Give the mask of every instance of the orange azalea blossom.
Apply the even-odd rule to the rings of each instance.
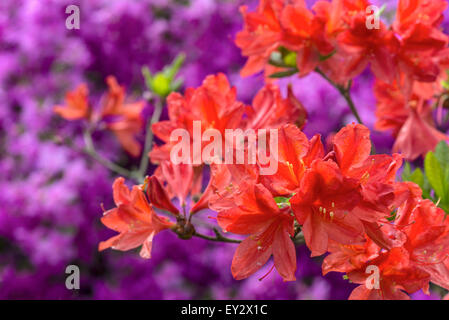
[[[233,207],[235,203],[233,198],[240,188],[241,181],[249,181],[257,183],[259,178],[259,171],[257,165],[237,164],[213,164],[211,166],[211,176],[207,187],[201,198],[192,210],[196,212],[197,206],[201,205],[201,207],[207,206],[213,210],[219,212]]]
[[[381,232],[385,233],[385,238],[392,237],[391,231],[400,233],[405,237],[400,241],[396,241],[395,246],[384,250],[368,237],[365,245],[348,246],[333,242],[329,244],[330,255],[326,257],[323,263],[323,274],[334,271],[347,273],[349,280],[362,285],[355,289],[349,299],[409,299],[408,295],[403,292],[412,293],[420,289],[428,294],[429,281],[447,289],[449,285],[449,264],[447,259],[449,252],[449,221],[443,211],[430,201],[421,199],[421,189],[415,184],[408,182],[404,183],[409,190],[409,197],[399,208],[396,213],[396,218],[393,223],[384,225]],[[366,271],[373,266],[378,267],[380,273],[378,280],[379,288],[368,288],[365,282],[372,273]]]
[[[123,148],[131,155],[135,157],[139,156],[141,151],[141,147],[136,137],[140,133],[143,128],[143,122],[141,113],[145,105],[143,101],[127,104],[125,104],[125,89],[117,83],[115,77],[109,76],[106,80],[109,87],[109,91],[104,97],[99,111],[92,110],[88,102],[88,87],[84,84],[80,85],[75,91],[67,93],[66,100],[67,106],[55,106],[54,112],[68,120],[75,120],[84,119],[89,121],[91,125],[96,125],[102,120],[106,127],[114,133]]]
[[[411,32],[417,25],[422,24],[437,28],[443,20],[443,13],[447,6],[447,1],[443,0],[435,0],[431,1],[425,0],[399,0],[396,19],[393,25],[396,31],[406,34]]]
[[[196,88],[187,88],[185,92],[184,96],[176,92],[170,94],[167,99],[168,106],[169,120],[161,121],[152,125],[152,129],[155,135],[165,143],[163,146],[155,146],[149,155],[153,162],[157,162],[170,159],[170,151],[177,141],[170,141],[170,136],[173,130],[180,128],[187,130],[193,143],[193,125],[194,121],[201,121],[201,134],[208,129],[216,129],[224,136],[224,129],[234,129],[240,126],[243,113],[245,109],[244,104],[236,100],[236,87],[231,87],[225,75],[220,73],[220,74],[208,76],[200,87]],[[192,155],[192,159],[199,158],[201,159],[201,155]]]
[[[346,274],[351,282],[362,284],[353,290],[349,298],[351,300],[407,300],[411,298],[404,292],[413,293],[421,289],[425,292],[428,292],[428,284],[430,277],[428,273],[420,269],[410,260],[410,256],[407,250],[402,247],[397,247],[387,251],[380,252],[378,257],[366,262],[362,267]],[[379,270],[379,276],[378,281],[379,287],[368,288],[366,281],[370,274],[365,271],[370,266],[376,266]]]
[[[378,257],[380,249],[370,238],[366,237],[366,242],[362,245],[343,245],[334,241],[330,241],[328,250],[330,253],[323,261],[322,268],[323,276],[330,272],[338,272],[347,273],[359,269],[368,261]]]
[[[217,219],[218,224],[223,230],[243,235],[249,235],[237,248],[232,263],[231,270],[235,279],[240,280],[248,277],[261,268],[273,254],[275,268],[285,281],[294,281],[296,268],[296,252],[291,237],[294,233],[293,218],[288,207],[279,208],[272,195],[263,185],[252,182],[242,182],[238,191],[233,194],[234,206],[218,212]]]
[[[275,0],[261,0],[255,12],[247,13],[247,7],[242,8],[245,24],[244,29],[237,35],[236,43],[242,50],[242,54],[249,58],[241,74],[247,76],[265,69],[265,73],[279,71],[279,67],[275,67],[269,64],[271,54],[283,47],[297,53],[297,64],[299,75],[303,76],[314,70],[318,66],[336,83],[343,84],[360,74],[369,63],[375,76],[388,83],[392,83],[399,78],[400,73],[406,73],[404,92],[410,89],[414,81],[435,82],[441,70],[438,62],[448,43],[448,37],[439,29],[443,18],[442,14],[448,3],[443,0],[403,0],[399,1],[396,19],[390,28],[379,21],[379,27],[368,28],[366,23],[372,19],[372,14],[367,12],[370,2],[365,0],[347,0],[317,1],[309,11],[304,0],[287,1]]]
[[[165,160],[169,160],[171,150],[179,141],[171,141],[170,136],[175,129],[183,129],[188,132],[190,139],[192,152],[191,156],[192,164],[194,159],[201,159],[201,154],[194,154],[196,149],[192,147],[194,142],[192,138],[196,135],[194,131],[194,121],[201,121],[201,132],[197,132],[201,138],[203,133],[210,128],[218,131],[223,139],[223,148],[226,144],[225,137],[225,130],[230,129],[261,129],[274,128],[285,123],[292,123],[296,122],[300,125],[305,124],[306,111],[300,102],[295,98],[289,89],[287,99],[283,99],[278,86],[268,84],[260,90],[254,99],[252,108],[236,100],[236,87],[231,87],[225,75],[221,74],[207,76],[199,88],[188,88],[183,95],[176,93],[170,94],[167,99],[169,116],[169,120],[161,121],[152,126],[154,134],[165,143],[160,146],[155,146],[148,156],[156,163]],[[201,147],[198,151],[202,152],[204,146],[209,145],[209,141],[201,141]]]
[[[392,130],[396,140],[393,148],[393,152],[401,152],[404,158],[410,160],[414,160],[420,156],[434,149],[439,142],[443,140],[449,140],[448,136],[438,131],[435,126],[432,116],[432,110],[430,105],[427,101],[426,97],[433,94],[433,88],[423,87],[415,83],[413,94],[408,98],[402,93],[397,84],[390,85],[378,80],[375,85],[375,93],[377,100],[377,106],[376,115],[378,119],[376,123],[376,128],[380,130]]]
[[[267,84],[255,96],[252,102],[252,106],[247,107],[246,114],[248,121],[246,125],[246,129],[265,129],[276,128],[288,123],[294,123],[301,129],[305,126],[307,119],[307,112],[305,108],[297,98],[295,97],[291,86],[288,86],[287,98],[284,99],[281,94],[278,86],[271,84]]]
[[[392,31],[388,30],[384,24],[380,22],[380,28],[367,29],[366,25],[367,17],[366,9],[369,4],[367,3],[361,6],[358,11],[354,12],[350,15],[351,19],[348,29],[339,34],[337,38],[340,54],[344,56],[344,63],[341,77],[347,81],[362,73],[369,63],[371,65],[371,69],[376,77],[387,82],[391,82],[395,80],[396,74],[394,59],[394,55],[391,53],[392,49],[396,44],[396,40],[393,35]]]
[[[148,198],[153,206],[158,208],[172,213],[176,215],[179,213],[178,209],[174,206],[170,200],[170,196],[169,196],[167,191],[163,185],[157,177],[153,175],[152,177],[147,177],[144,184],[147,188],[146,194]]]
[[[438,143],[443,140],[449,140],[448,136],[440,132],[419,115],[419,111],[415,109],[411,109],[410,115],[406,122],[405,122],[397,136],[396,141],[393,147],[393,151],[396,152],[400,151],[406,159],[413,160],[417,158],[421,155],[425,155],[428,151],[434,150]],[[423,111],[424,114],[430,115],[430,111]]]
[[[140,133],[143,127],[143,121],[141,115],[141,113],[145,105],[143,101],[133,103],[125,104],[125,89],[117,83],[115,77],[109,76],[106,80],[109,87],[109,91],[104,99],[100,117],[106,122],[106,127],[114,133],[124,149],[133,156],[136,157],[141,153],[141,147],[136,137],[137,134]]]
[[[411,207],[408,203],[398,210],[399,219],[396,223],[398,228],[402,230],[407,236],[407,240],[404,246],[410,253],[410,259],[423,270],[430,274],[430,281],[444,288],[449,290],[449,266],[448,262],[449,250],[449,220],[446,216],[445,212],[429,200],[421,200],[417,202],[416,206]],[[416,203],[417,199],[413,197],[409,200]]]
[[[169,221],[167,218],[159,216],[155,213],[152,207],[148,202],[143,191],[139,186],[134,186],[131,191],[124,184],[124,178],[118,178],[114,181],[113,188],[114,201],[117,206],[116,208],[106,211],[101,219],[102,223],[107,227],[115,231],[119,232],[119,234],[99,244],[99,251],[111,248],[118,250],[125,251],[133,249],[142,245],[140,256],[147,259],[151,257],[152,242],[155,235],[161,231],[173,227],[174,223]]]
[[[315,160],[309,169],[307,169],[301,182],[298,192],[292,197],[290,201],[292,209],[299,224],[302,225],[302,229],[306,243],[310,250],[312,256],[318,256],[327,252],[329,240],[333,240],[339,243],[350,245],[364,243],[364,228],[360,219],[351,212],[357,205],[361,201],[361,197],[357,180],[343,176],[337,164],[331,160],[326,161],[320,160]]]
[[[296,125],[288,124],[278,129],[278,171],[273,175],[267,175],[259,177],[261,181],[275,196],[288,196],[296,192],[299,187],[305,171],[314,159],[324,157],[324,150],[319,136],[315,136],[310,142],[302,131]]]
[[[407,83],[414,80],[429,82],[435,81],[440,72],[438,64],[433,57],[446,48],[448,43],[448,38],[444,33],[440,31],[439,26],[443,19],[443,13],[447,6],[447,1],[441,0],[430,1],[426,0],[399,0],[396,18],[392,28],[400,42],[400,47],[397,53],[397,65],[406,75],[405,79]],[[404,88],[411,88],[410,83]]]
[[[362,0],[335,0],[331,2],[325,1],[318,1],[313,8],[317,13],[324,25],[323,29],[329,42],[334,46],[335,50],[332,56],[321,63],[320,67],[331,79],[340,84],[343,84],[357,76],[370,64],[372,70],[376,76],[387,81],[393,81],[396,75],[394,60],[394,49],[398,44],[392,32],[381,21],[378,28],[367,28],[366,22],[370,19],[366,9],[371,5],[368,1]]]
[[[376,224],[380,221],[385,221],[385,217],[390,215],[390,213],[407,199],[408,193],[408,189],[401,183],[395,182],[396,173],[402,164],[402,158],[395,153],[392,157],[387,155],[370,155],[371,147],[370,134],[368,128],[362,125],[351,124],[347,126],[334,136],[334,145],[335,159],[340,168],[343,175],[358,181],[362,199],[353,210],[353,214],[362,220],[368,235],[380,245],[390,247],[386,243],[383,236]]]
[[[307,244],[312,251],[312,255],[320,255],[326,252],[329,239],[345,244],[356,244],[364,241],[362,236],[365,232],[379,245],[386,248],[390,248],[404,242],[404,236],[395,230],[388,230],[389,237],[385,236],[386,228],[379,225],[386,222],[386,217],[407,199],[409,190],[404,184],[395,182],[396,171],[401,167],[402,161],[400,155],[370,155],[371,147],[368,129],[361,125],[351,124],[344,128],[333,137],[333,151],[323,158],[323,148],[319,140],[313,143],[317,145],[309,150],[318,150],[309,154],[313,154],[312,159],[297,157],[301,171],[293,177],[301,176],[299,187],[290,202],[299,224],[303,226],[303,230]],[[283,179],[281,174],[277,179]]]
[[[53,111],[63,118],[67,120],[73,120],[88,119],[91,112],[88,100],[88,96],[89,92],[86,84],[81,84],[73,91],[66,94],[66,106],[55,106]]]
[[[316,15],[307,9],[305,1],[295,1],[293,5],[288,5],[283,9],[281,19],[282,25],[285,29],[284,43],[287,48],[297,53],[297,65],[300,76],[305,76],[316,68],[320,62],[320,57],[328,55],[332,53],[334,48],[325,35],[325,21],[322,16]]]
[[[154,174],[161,186],[164,186],[165,191],[168,198],[171,199],[175,198],[179,200],[179,205],[182,207],[186,205],[189,194],[193,197],[197,195],[201,192],[202,172],[202,168],[196,168],[189,164],[175,164],[170,161],[163,161],[155,171]]]
[[[284,2],[283,0],[261,0],[258,7],[255,12],[247,13],[247,6],[242,6],[240,10],[244,18],[244,29],[237,34],[235,42],[238,47],[242,49],[242,55],[249,57],[245,65],[239,73],[243,76],[248,76],[263,70],[269,61],[271,53],[278,49],[282,42],[282,35],[283,31],[279,21]]]

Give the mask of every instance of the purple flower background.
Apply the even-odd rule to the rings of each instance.
[[[207,74],[225,72],[238,90],[240,99],[250,102],[255,93],[263,84],[261,77],[240,78],[238,72],[244,61],[233,42],[235,34],[243,24],[237,8],[246,1],[191,0],[99,1],[78,0],[1,0],[0,8],[0,299],[7,299],[232,299],[346,299],[353,287],[339,273],[321,277],[320,260],[311,259],[306,248],[298,248],[298,282],[284,283],[274,271],[262,281],[257,280],[271,269],[269,264],[255,276],[243,281],[234,281],[229,270],[235,245],[211,243],[201,239],[183,241],[168,232],[162,233],[155,238],[152,260],[140,259],[136,252],[119,253],[111,250],[97,253],[97,244],[113,234],[98,222],[102,214],[101,203],[107,208],[113,207],[111,187],[114,175],[97,163],[68,147],[56,144],[53,137],[73,137],[74,145],[82,146],[80,123],[63,121],[53,114],[52,107],[63,102],[65,92],[84,82],[88,84],[93,96],[98,98],[104,90],[104,78],[111,74],[126,86],[130,94],[139,98],[144,90],[144,82],[140,72],[142,66],[147,64],[152,71],[159,70],[181,52],[187,53],[187,60],[180,73],[186,86],[198,86]],[[289,78],[279,82],[284,91],[288,82],[293,82],[295,93],[309,111],[310,117],[305,131],[309,135],[319,132],[325,137],[353,119],[344,101],[334,89],[315,74],[305,79]],[[367,73],[358,78],[353,89],[354,98],[364,120],[372,128],[375,103],[372,93],[372,76]],[[96,134],[95,141],[100,153],[114,161],[124,164],[132,163],[110,134]],[[65,288],[65,267],[72,264],[79,265],[81,272],[81,290],[70,291]],[[65,26],[65,8],[70,4],[80,5],[81,29],[68,31]],[[373,133],[373,137],[379,152],[388,151],[393,141],[388,134]],[[145,114],[150,114],[152,109],[149,105]]]

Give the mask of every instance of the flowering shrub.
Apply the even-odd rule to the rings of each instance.
[[[5,160],[2,165],[8,173],[23,165],[26,178],[40,187],[71,182],[77,187],[63,187],[60,197],[67,204],[77,194],[82,205],[70,209],[71,222],[57,215],[62,223],[44,230],[40,228],[56,214],[50,209],[48,218],[41,214],[19,228],[10,228],[17,210],[6,214],[0,230],[7,247],[17,243],[22,251],[32,251],[31,241],[20,242],[31,229],[37,239],[52,239],[66,246],[73,240],[98,244],[99,252],[110,248],[121,251],[139,248],[141,258],[152,260],[147,264],[130,255],[122,257],[124,264],[92,250],[80,260],[93,268],[91,289],[97,298],[148,297],[147,288],[158,288],[150,298],[214,297],[219,298],[343,298],[358,299],[405,299],[449,291],[449,168],[449,138],[444,131],[447,122],[448,80],[448,37],[442,29],[447,1],[399,0],[395,14],[388,8],[378,9],[365,0],[302,1],[262,0],[240,8],[244,24],[232,21],[238,5],[225,2],[202,1],[188,5],[175,2],[145,1],[130,5],[84,4],[106,20],[88,19],[81,31],[82,55],[91,57],[66,63],[79,73],[66,71],[74,79],[58,86],[58,77],[48,76],[48,91],[59,89],[56,97],[46,97],[45,90],[25,85],[6,71],[5,83],[18,83],[6,101],[21,108],[32,105],[29,117],[37,113],[36,101],[47,98],[44,105],[53,105],[54,116],[69,121],[58,133],[44,131],[45,123],[28,136],[29,144],[42,139],[49,150],[65,150],[56,171],[41,158],[37,170],[31,159],[22,164]],[[120,43],[131,40],[126,34],[110,43],[120,59],[133,61],[131,68],[118,66],[110,49],[97,40],[118,26],[108,20],[107,10],[121,14],[127,25],[139,25],[141,31],[151,25],[151,31],[131,34],[138,49]],[[116,233],[109,238],[95,235],[85,239],[99,210],[90,208],[87,219],[77,218],[76,213],[101,203],[103,209],[102,224]],[[32,254],[30,264],[45,266],[80,259],[79,255],[61,247],[64,258],[53,249],[55,263],[41,261],[49,256]],[[8,50],[27,57],[27,51],[7,32],[4,59],[9,59]],[[95,188],[105,190],[108,171],[116,177],[112,185],[113,206],[107,194],[82,188],[97,180]],[[122,290],[131,287],[129,296],[113,290],[108,282],[97,281],[94,274],[110,274]],[[26,146],[27,141],[18,127],[13,129],[4,149],[14,151],[13,139]],[[317,259],[328,283],[307,268],[307,254]],[[183,31],[192,25],[204,25],[203,36],[191,40]],[[158,277],[168,278],[184,266],[183,277],[159,286]],[[217,257],[231,268],[213,268],[201,261]],[[1,279],[16,278],[14,266],[1,269]],[[277,287],[277,295],[267,296],[257,291],[269,286]],[[235,35],[211,36],[231,25]],[[163,46],[146,47],[157,33]],[[72,173],[63,167],[70,159],[77,159]],[[25,111],[6,114],[23,122]],[[70,294],[57,287],[47,297]],[[44,177],[27,177],[43,168],[48,172]],[[79,229],[75,234],[56,230],[75,226]],[[181,11],[186,20],[165,18]],[[152,17],[140,16],[142,10],[151,8]],[[302,280],[313,275],[312,285],[306,286]],[[134,266],[126,277],[127,258]],[[342,286],[341,295],[331,287],[332,283]],[[10,129],[12,124],[2,120],[0,127]],[[242,68],[238,48],[247,61]],[[30,101],[20,93],[30,89]],[[63,8],[65,1],[48,1]],[[19,15],[10,4],[11,18]],[[214,45],[200,40],[209,35]],[[19,296],[13,289],[4,296]],[[51,276],[40,273],[43,283]],[[266,279],[255,286],[252,279]],[[90,265],[92,257],[103,261]],[[86,161],[93,158],[92,171]],[[187,283],[199,285],[190,290]],[[23,158],[23,147],[16,150]],[[215,281],[203,278],[208,273]]]

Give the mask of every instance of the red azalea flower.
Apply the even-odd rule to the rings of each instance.
[[[310,167],[305,173],[298,191],[290,201],[292,208],[298,222],[302,227],[303,234],[307,245],[312,252],[312,256],[322,255],[327,251],[329,240],[333,240],[343,244],[359,244],[364,242],[364,228],[362,222],[355,216],[351,212],[361,200],[361,197],[357,180],[344,177],[341,172],[336,163],[332,161],[315,160]]]
[[[84,84],[80,85],[75,91],[67,93],[66,98],[67,106],[55,106],[54,111],[62,117],[68,120],[87,119],[95,124],[101,120],[105,122],[107,128],[113,132],[119,141],[122,147],[130,154],[136,158],[140,153],[141,147],[135,136],[143,129],[143,121],[141,117],[141,113],[145,105],[144,102],[140,102],[125,104],[125,89],[117,83],[115,77],[109,76],[106,80],[109,87],[109,91],[104,97],[103,103],[100,112],[91,114],[91,110],[88,101],[88,87]]]
[[[380,251],[380,247],[375,244],[368,236],[365,243],[361,245],[344,245],[330,240],[328,251],[331,253],[323,260],[322,269],[323,276],[330,272],[337,272],[348,273],[354,270],[357,270],[364,266],[366,262],[379,256]]]
[[[293,193],[299,188],[302,177],[306,168],[304,161],[302,159],[308,154],[310,146],[309,141],[303,132],[299,128],[291,124],[282,126],[278,131],[278,169],[275,174],[260,177],[262,183],[271,191],[276,195],[283,195],[287,196]]]
[[[400,43],[400,47],[397,53],[397,64],[403,72],[407,75],[405,79],[408,83],[414,80],[429,82],[435,81],[440,72],[438,64],[433,58],[440,51],[447,47],[448,41],[448,37],[438,29],[443,17],[442,13],[447,8],[447,2],[442,0],[429,1],[425,0],[415,0],[407,1],[403,0],[399,1],[396,19],[393,25],[393,31],[395,32]],[[405,86],[410,88],[410,85]]]
[[[435,127],[432,117],[432,110],[426,99],[429,95],[433,95],[433,92],[426,92],[422,86],[417,86],[417,82],[413,88],[412,95],[408,99],[399,88],[397,84],[391,85],[378,81],[375,86],[375,94],[378,101],[376,115],[378,119],[375,127],[380,130],[393,130],[396,140],[393,148],[393,152],[401,152],[404,158],[410,160],[414,160],[420,156],[434,149],[441,140],[448,140],[449,137],[438,131]]]
[[[377,80],[374,85],[374,92],[376,99],[376,116],[377,120],[375,124],[375,128],[381,131],[392,130],[393,135],[397,136],[402,126],[406,122],[410,112],[407,106],[408,102],[406,98],[399,88],[396,83],[392,85],[382,81]],[[412,101],[416,100],[416,96],[411,100]]]
[[[404,207],[398,211],[398,215],[405,214],[396,224],[407,236],[407,240],[404,246],[410,253],[410,259],[415,263],[423,270],[430,274],[430,281],[444,288],[449,290],[449,265],[447,265],[449,253],[449,220],[446,216],[445,212],[429,200],[420,200],[411,211],[407,212],[409,207]]]
[[[443,13],[447,6],[447,1],[443,0],[399,0],[395,22],[392,24],[395,31],[404,35],[411,32],[417,25],[425,25],[437,28],[443,20]]]
[[[169,196],[167,191],[163,185],[157,177],[153,175],[153,176],[147,178],[144,184],[147,188],[146,194],[152,205],[160,209],[165,210],[174,214],[178,215],[179,211],[172,203]]]
[[[406,200],[407,194],[407,189],[400,184],[395,182],[396,171],[402,166],[402,158],[398,155],[389,156],[387,155],[370,155],[371,149],[370,133],[368,129],[362,125],[351,124],[342,129],[335,136],[333,141],[334,145],[335,159],[341,170],[342,174],[359,182],[362,197],[361,201],[354,210],[353,213],[366,223],[375,223],[390,215],[391,212]]]
[[[373,71],[376,75],[385,79],[392,79],[395,74],[395,67],[393,63],[394,55],[394,51],[390,52],[390,47],[395,45],[396,42],[390,31],[386,29],[384,25],[380,22],[380,29],[368,29],[366,23],[369,17],[366,11],[370,4],[367,0],[335,0],[331,2],[323,1],[317,1],[312,9],[316,12],[316,16],[323,25],[322,32],[324,32],[326,41],[332,44],[335,49],[329,52],[326,59],[320,62],[320,69],[331,79],[336,83],[344,85],[351,79],[361,73],[366,66],[370,63]]]
[[[397,247],[390,250],[382,252],[378,257],[365,263],[360,269],[347,273],[350,282],[362,284],[353,290],[349,298],[351,300],[407,300],[411,298],[404,292],[413,293],[421,289],[427,292],[428,288],[429,274],[415,266],[410,260],[407,250],[401,247]],[[379,288],[368,288],[366,281],[370,274],[366,272],[368,266],[376,266],[379,270]]]
[[[267,84],[255,96],[252,102],[252,106],[247,108],[247,113],[248,121],[246,127],[248,129],[265,129],[276,128],[287,123],[294,123],[301,129],[304,127],[307,119],[307,111],[298,99],[294,95],[291,86],[288,87],[288,91],[287,98],[282,98],[278,85]]]
[[[392,82],[396,76],[396,69],[394,63],[394,52],[392,48],[396,46],[397,42],[390,30],[389,31],[381,21],[379,24],[379,29],[375,28],[371,29],[367,28],[368,14],[366,10],[369,5],[368,1],[342,1],[341,7],[340,17],[345,23],[345,27],[336,37],[339,55],[343,60],[343,65],[336,66],[341,74],[339,77],[346,81],[352,79],[361,73],[365,69],[368,64],[371,64],[371,69],[377,77],[387,82]]]
[[[173,130],[180,128],[187,130],[192,140],[194,135],[193,126],[193,121],[201,121],[201,135],[207,129],[216,129],[225,137],[225,129],[235,129],[241,127],[242,117],[245,110],[244,104],[236,100],[236,91],[235,87],[231,87],[225,75],[220,73],[220,74],[208,76],[200,87],[186,89],[184,96],[175,92],[170,94],[167,99],[169,116],[169,120],[163,121],[153,124],[152,129],[155,135],[166,143],[161,146],[155,146],[149,155],[153,162],[157,162],[170,159],[170,152],[172,147],[178,143],[170,141],[170,136]],[[201,155],[191,154],[192,159],[201,159]]]
[[[201,191],[202,175],[202,169],[197,170],[190,164],[175,164],[170,161],[163,161],[154,173],[161,185],[164,185],[169,199],[176,197],[182,207],[186,205],[186,200],[189,194],[192,196],[196,195]]]
[[[88,89],[86,84],[81,84],[73,91],[66,94],[66,106],[55,106],[53,111],[63,118],[67,120],[71,120],[88,119],[90,114],[90,109],[88,99]]]
[[[107,227],[120,233],[119,234],[99,244],[99,252],[108,248],[124,251],[130,250],[142,245],[140,256],[143,258],[150,258],[153,238],[159,232],[172,227],[174,224],[166,218],[156,215],[153,209],[147,201],[144,193],[139,186],[134,186],[131,191],[125,186],[123,178],[118,178],[114,181],[113,188],[114,200],[117,206],[116,208],[106,211],[101,219],[102,223]]]
[[[257,165],[239,164],[211,164],[211,176],[207,187],[201,198],[198,202],[192,209],[193,213],[203,208],[208,207],[218,212],[231,208],[235,205],[233,198],[234,193],[239,189],[242,181],[257,183],[259,178],[259,171]]]
[[[304,1],[296,1],[294,5],[288,5],[283,9],[281,19],[282,25],[286,30],[284,37],[285,46],[289,49],[297,52],[297,65],[300,76],[304,76],[314,70],[320,62],[321,56],[329,55],[335,49],[327,39],[325,33],[325,21],[318,15],[315,16],[310,10],[308,10]]]
[[[143,125],[143,121],[141,117],[141,113],[145,105],[143,101],[127,104],[125,104],[125,89],[117,83],[115,77],[110,76],[106,78],[109,88],[109,93],[105,96],[100,117],[106,121],[107,128],[113,132],[116,136],[123,148],[134,157],[138,157],[141,151],[141,147],[135,136],[142,131]]]
[[[413,160],[417,158],[421,155],[425,155],[429,151],[434,150],[438,143],[443,140],[449,140],[448,136],[440,132],[423,119],[423,117],[418,114],[419,111],[415,109],[410,109],[410,113],[409,117],[402,127],[397,136],[396,141],[393,147],[393,152],[397,152],[400,151],[406,159]],[[421,109],[423,114],[429,114],[431,112]]]
[[[242,49],[242,55],[247,56],[248,60],[239,73],[243,76],[248,76],[263,70],[270,58],[271,53],[276,50],[281,45],[282,35],[282,30],[279,19],[284,4],[284,0],[261,0],[255,12],[247,13],[247,6],[242,6],[240,10],[244,18],[244,29],[237,34],[235,42],[238,47]]]
[[[296,268],[296,254],[293,242],[290,237],[294,235],[293,222],[293,217],[290,213],[290,207],[279,208],[270,192],[261,184],[242,182],[238,192],[233,193],[234,206],[225,210],[218,212],[217,219],[219,225],[226,232],[231,232],[244,235],[250,235],[238,247],[233,258],[231,270],[234,278],[238,280],[246,278],[262,267],[273,254],[275,268],[285,281],[294,281]]]
[[[282,99],[278,86],[268,85],[261,89],[254,99],[252,108],[236,100],[236,91],[234,87],[230,87],[229,83],[223,73],[215,76],[208,76],[198,89],[188,88],[183,96],[178,93],[172,93],[168,98],[169,120],[156,123],[152,127],[156,136],[166,143],[161,146],[155,146],[149,156],[153,162],[157,162],[170,159],[170,151],[179,141],[170,141],[170,136],[174,129],[184,129],[190,134],[190,149],[193,149],[193,138],[194,134],[193,121],[201,121],[200,140],[204,131],[208,129],[216,129],[221,135],[223,149],[226,145],[226,129],[232,129],[253,130],[274,128],[280,125],[290,122],[296,122],[303,125],[306,117],[306,111],[290,90],[286,99]],[[201,154],[194,154],[194,149],[191,155],[192,163],[195,159],[201,159]],[[210,142],[201,142],[200,152]],[[222,155],[226,154],[224,148]]]

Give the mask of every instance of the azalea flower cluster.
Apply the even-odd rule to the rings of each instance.
[[[308,113],[289,86],[285,97],[278,85],[268,79],[249,106],[237,99],[237,88],[232,87],[224,74],[209,75],[198,88],[187,88],[184,93],[173,92],[160,98],[167,104],[168,120],[150,119],[146,137],[155,136],[160,141],[149,150],[147,140],[143,151],[136,137],[144,128],[141,114],[143,103],[125,103],[124,90],[112,77],[107,79],[110,88],[97,109],[90,108],[85,84],[68,94],[65,106],[55,106],[55,112],[67,120],[83,119],[88,125],[87,134],[103,124],[117,136],[124,149],[134,156],[142,155],[144,165],[150,160],[158,166],[151,176],[146,176],[146,164],[136,171],[125,171],[125,176],[138,183],[129,188],[123,176],[113,183],[114,208],[103,211],[102,223],[119,234],[99,244],[100,251],[110,248],[125,251],[140,247],[140,257],[151,258],[153,240],[158,233],[171,231],[184,241],[196,237],[212,241],[238,243],[231,265],[232,276],[238,280],[248,278],[272,260],[272,268],[286,281],[296,281],[297,262],[295,244],[306,244],[312,257],[325,256],[322,266],[323,273],[340,272],[350,281],[360,285],[350,294],[350,299],[405,299],[420,289],[429,294],[429,282],[449,290],[449,222],[444,211],[431,201],[423,198],[421,187],[411,182],[402,182],[396,179],[404,159],[415,159],[448,138],[436,129],[431,117],[434,104],[443,106],[447,89],[444,85],[448,37],[438,30],[446,1],[400,1],[395,22],[388,28],[381,22],[379,28],[370,29],[366,27],[368,2],[347,0],[318,1],[310,11],[303,1],[262,0],[254,13],[242,7],[246,27],[236,36],[236,43],[249,58],[241,74],[247,75],[264,70],[267,76],[284,77],[298,72],[301,77],[315,70],[340,91],[354,112],[355,108],[350,96],[351,81],[369,65],[376,78],[378,129],[393,131],[397,138],[393,155],[375,154],[370,138],[370,130],[362,124],[349,124],[323,142],[319,133],[309,139],[302,130],[307,123]],[[173,132],[180,129],[195,137],[194,122],[200,122],[201,134],[213,128],[223,138],[228,130],[264,132],[268,129],[276,130],[278,143],[267,148],[277,163],[277,173],[267,175],[262,173],[262,161],[225,164],[220,161],[204,161],[198,164],[191,160],[201,156],[193,154],[184,163],[174,163],[171,156],[179,141],[173,140]],[[207,224],[211,229],[202,234],[196,215],[203,210],[212,210],[218,227]],[[235,152],[243,146],[244,155],[249,156],[250,142],[246,139],[230,143]],[[372,268],[378,272],[372,287],[368,285]],[[219,159],[222,153],[214,151],[213,159]],[[201,141],[200,150],[208,147],[207,142]],[[192,148],[197,142],[189,138],[189,143]]]
[[[447,95],[447,89],[440,84],[447,79],[446,71],[449,61],[448,36],[441,31],[440,27],[447,4],[446,0],[399,0],[395,19],[391,26],[386,26],[380,19],[381,12],[375,10],[367,0],[345,0],[317,1],[310,10],[303,0],[286,1],[278,0],[263,0],[254,12],[248,12],[247,6],[241,9],[245,22],[244,29],[236,36],[236,43],[248,59],[241,73],[244,77],[264,70],[266,76],[280,77],[297,73],[303,77],[315,70],[336,84],[345,85],[365,70],[368,65],[376,78],[376,96],[378,100],[376,130],[392,130],[396,140],[393,151],[402,153],[406,159],[412,160],[434,149],[439,141],[449,139],[446,135],[437,130],[431,116],[433,109],[440,107],[440,112]]]
[[[235,100],[235,88],[231,88],[223,74],[207,77],[200,88],[186,90],[185,97],[175,92],[168,97],[170,119],[153,125],[153,131],[161,138],[167,137],[173,129],[183,126],[188,127],[193,120],[201,121],[205,127],[220,128],[250,126],[257,128],[258,118],[265,117],[264,126],[275,126],[279,131],[278,172],[269,176],[259,175],[259,165],[237,164],[212,164],[209,184],[199,200],[194,202],[201,190],[201,175],[204,165],[174,164],[168,160],[172,145],[168,142],[156,148],[149,154],[161,163],[154,175],[146,178],[144,183],[129,190],[120,177],[113,184],[114,200],[117,207],[105,212],[101,222],[119,234],[100,244],[99,249],[113,248],[119,250],[128,250],[141,246],[140,256],[150,259],[153,239],[159,232],[170,229],[184,239],[199,235],[191,221],[194,214],[208,207],[217,212],[216,221],[223,231],[247,236],[238,246],[233,259],[231,270],[235,279],[244,279],[255,273],[273,256],[273,266],[285,281],[294,281],[297,266],[294,242],[303,238],[313,257],[330,252],[323,262],[323,273],[334,271],[346,273],[350,280],[361,285],[354,290],[350,299],[388,299],[409,298],[402,290],[411,293],[421,289],[428,293],[429,280],[449,290],[449,260],[445,260],[449,252],[449,220],[445,218],[445,213],[429,200],[423,200],[420,188],[413,183],[396,181],[396,173],[403,163],[400,155],[371,155],[371,144],[368,129],[361,125],[349,124],[334,136],[332,148],[327,153],[318,134],[309,140],[297,125],[291,123],[302,111],[302,105],[292,97],[283,100],[275,86],[269,84],[257,95],[246,117],[242,117],[243,104]],[[380,288],[368,289],[364,283],[369,275],[365,271],[370,264],[380,268]],[[284,107],[281,113],[295,117],[267,117],[266,105]]]

